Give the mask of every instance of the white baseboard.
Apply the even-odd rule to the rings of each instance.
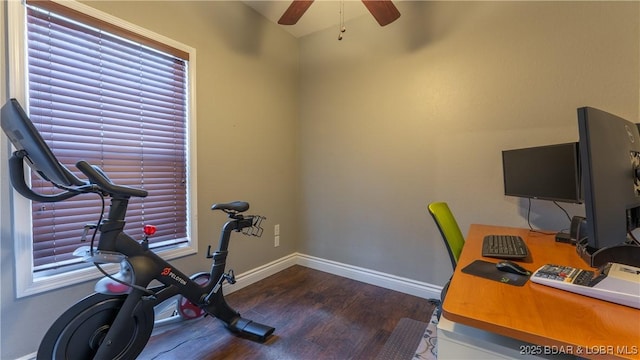
[[[435,298],[440,300],[440,294],[443,287],[435,285],[397,276],[359,267],[297,253],[297,264],[336,275],[392,290],[408,294],[427,299]]]
[[[17,358],[14,360],[35,360],[37,355],[37,354],[35,351],[34,353],[20,357],[21,358]]]
[[[297,253],[293,253],[282,258],[276,260],[243,273],[236,275],[236,283],[232,285],[227,283],[224,284],[223,288],[225,293],[230,293],[236,291],[263,279],[267,277],[275,274],[287,268],[297,264]]]
[[[240,289],[294,265],[299,265],[377,286],[412,295],[427,299],[434,298],[439,299],[442,288],[443,287],[376,271],[298,253],[292,253],[292,254],[236,276],[236,284],[225,287],[225,292],[232,292]]]

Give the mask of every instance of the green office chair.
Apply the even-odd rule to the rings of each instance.
[[[442,236],[450,257],[453,269],[455,270],[459,258],[465,241],[456,220],[446,202],[434,202],[428,205],[428,209],[436,224]],[[442,312],[442,308],[451,279],[444,285],[444,286],[441,292],[440,301],[437,311],[437,318],[439,319]]]
[[[464,238],[454,217],[446,202],[434,202],[428,205],[428,209],[436,224],[442,236],[451,260],[453,269],[455,269],[461,252],[464,245]]]

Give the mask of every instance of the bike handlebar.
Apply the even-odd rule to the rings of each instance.
[[[89,164],[88,162],[82,160],[76,163],[76,167],[84,174],[85,174],[91,183],[96,185],[103,191],[112,196],[137,197],[145,197],[149,194],[145,190],[114,184],[100,168]]]
[[[11,184],[18,193],[31,200],[41,202],[56,202],[68,199],[81,193],[81,191],[67,191],[52,195],[45,195],[34,192],[27,184],[24,177],[24,158],[16,154],[15,154],[9,158],[9,168]]]
[[[24,167],[24,157],[20,152],[16,152],[9,158],[9,169],[11,184],[18,193],[27,198],[33,201],[44,202],[57,202],[62,201],[83,193],[95,192],[100,191],[114,197],[145,197],[149,194],[145,190],[114,184],[108,177],[99,167],[90,165],[87,161],[80,161],[75,165],[80,171],[86,175],[90,181],[76,187],[57,187],[66,191],[51,195],[47,195],[35,192],[28,184],[25,178]],[[52,182],[53,185],[57,185]],[[83,183],[79,180],[78,182]]]

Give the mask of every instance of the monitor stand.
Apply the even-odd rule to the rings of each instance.
[[[583,260],[592,267],[599,267],[610,262],[615,263],[623,264],[636,267],[640,267],[640,246],[632,244],[622,244],[610,247],[600,249],[596,249],[588,246],[587,239],[583,239],[576,244],[576,251]]]

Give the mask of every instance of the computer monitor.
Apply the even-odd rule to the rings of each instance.
[[[504,192],[506,196],[511,196],[574,203],[580,203],[582,199],[581,194],[578,143],[567,143],[508,150],[502,152]]]
[[[33,170],[46,180],[62,186],[78,186],[86,184],[67,169],[64,165],[60,164],[27,115],[19,103],[16,99],[11,99],[0,109],[0,125],[20,155]]]
[[[627,233],[640,226],[640,181],[638,176],[640,165],[640,134],[636,125],[629,121],[604,111],[589,107],[578,108],[579,147],[582,175],[586,221],[581,228],[578,252],[593,266],[599,266],[607,262],[621,262],[633,265],[640,260],[639,246],[628,246]]]

